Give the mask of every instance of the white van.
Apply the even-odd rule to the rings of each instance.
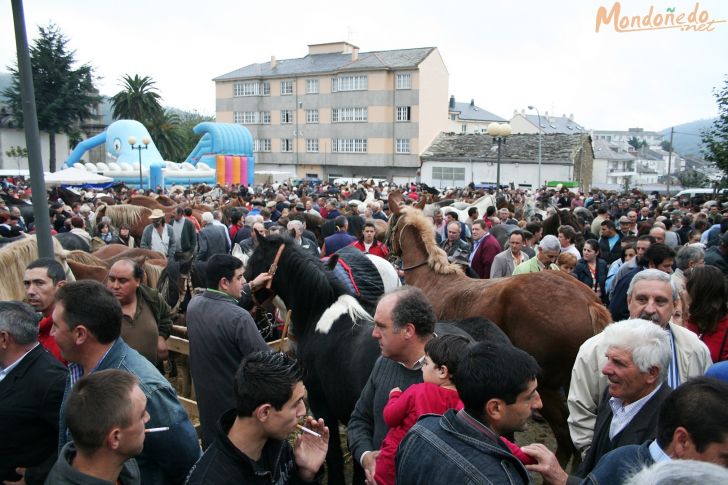
[[[697,195],[701,195],[705,198],[711,198],[715,192],[718,195],[724,196],[728,195],[728,189],[718,189],[717,192],[711,188],[695,188],[683,190],[677,193],[675,197],[678,198],[685,196],[689,197],[691,199]]]

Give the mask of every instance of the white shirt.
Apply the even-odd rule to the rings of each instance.
[[[40,344],[36,343],[35,345],[19,358],[14,362],[8,366],[0,370],[0,382],[16,367],[17,367],[24,358],[34,349]]]
[[[666,461],[670,461],[673,459],[663,451],[658,444],[656,439],[649,446],[649,451],[651,456],[655,463]]]
[[[160,252],[166,255],[168,254],[170,241],[169,240],[169,236],[166,225],[162,225],[163,230],[161,237],[156,227],[152,227],[151,248],[152,250]]]
[[[628,405],[624,405],[622,400],[614,397],[610,397],[609,402],[613,415],[610,425],[609,436],[611,440],[625,428],[653,395],[658,391],[663,384],[659,384],[652,392],[640,399]]]

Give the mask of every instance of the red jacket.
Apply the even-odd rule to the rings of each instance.
[[[386,259],[388,255],[388,251],[387,246],[383,244],[376,240],[375,240],[369,249],[368,253],[374,255],[379,256]],[[352,245],[361,251],[367,253],[365,249],[363,242],[358,241],[352,244]]]
[[[489,279],[490,277],[491,267],[494,259],[502,250],[500,244],[492,234],[488,233],[482,239],[470,263],[471,268],[483,279]]]
[[[701,333],[697,325],[690,320],[686,323],[686,327],[697,335],[700,339],[708,348],[710,352],[712,361],[716,363],[721,361],[728,360],[728,315],[725,315],[718,323],[714,331],[708,334]]]
[[[38,339],[42,346],[64,365],[68,363],[62,358],[60,350],[56,342],[54,337],[50,335],[50,332],[53,324],[52,315],[47,316],[42,318],[39,323],[39,335]]]

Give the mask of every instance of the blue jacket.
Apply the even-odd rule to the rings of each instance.
[[[494,434],[492,438],[465,421],[455,410],[448,410],[444,416],[424,415],[411,429],[400,444],[396,459],[396,481],[397,485],[434,484],[489,484],[493,483],[516,484],[532,484],[528,471]]]
[[[143,451],[136,458],[141,474],[142,484],[176,484],[183,483],[189,471],[200,456],[200,449],[196,432],[185,411],[178,400],[175,392],[171,385],[147,359],[131,348],[119,337],[113,344],[94,371],[109,369],[118,369],[126,371],[134,375],[139,379],[141,388],[147,398],[147,410],[150,416],[146,428],[169,427],[168,431],[148,434],[145,438]],[[72,438],[68,432],[63,411],[71,390],[70,375],[67,380],[60,419],[60,447]]]
[[[630,474],[654,463],[654,461],[650,453],[649,448],[652,441],[648,441],[641,445],[628,445],[617,448],[608,453],[601,458],[596,466],[589,474],[581,485],[600,485],[619,484],[623,483]]]
[[[608,270],[607,264],[605,260],[601,258],[597,258],[596,276],[597,282],[601,290],[601,299],[603,303],[608,304],[609,300],[608,295],[605,289]],[[573,272],[574,276],[580,281],[591,288],[593,288],[593,280],[591,272],[586,261],[581,258],[577,264]]]

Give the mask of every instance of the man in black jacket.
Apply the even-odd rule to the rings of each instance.
[[[58,442],[59,414],[68,370],[38,343],[38,320],[33,309],[26,304],[19,302],[0,302],[0,428],[2,435],[0,442],[0,481],[14,482],[20,478],[16,473],[16,468],[25,468],[25,484],[42,484],[55,460]]]
[[[221,415],[235,405],[233,390],[234,373],[242,358],[252,351],[269,349],[250,314],[238,305],[242,292],[252,294],[253,290],[262,287],[272,277],[267,273],[263,273],[250,283],[246,283],[243,277],[243,262],[230,255],[217,254],[208,260],[206,271],[208,287],[205,292],[192,298],[189,304],[186,317],[190,343],[190,369],[198,401],[203,446],[209,445],[214,440],[214,428]]]
[[[328,447],[329,431],[322,419],[316,420],[308,416],[304,423],[306,429],[297,437],[293,446],[287,441],[288,436],[301,426],[298,421],[306,416],[305,389],[302,380],[302,370],[297,361],[283,354],[269,351],[259,351],[249,354],[240,365],[234,378],[235,407],[224,414],[220,420],[215,440],[193,468],[187,480],[187,485],[262,484],[295,484],[318,483],[322,475],[321,470]]]

